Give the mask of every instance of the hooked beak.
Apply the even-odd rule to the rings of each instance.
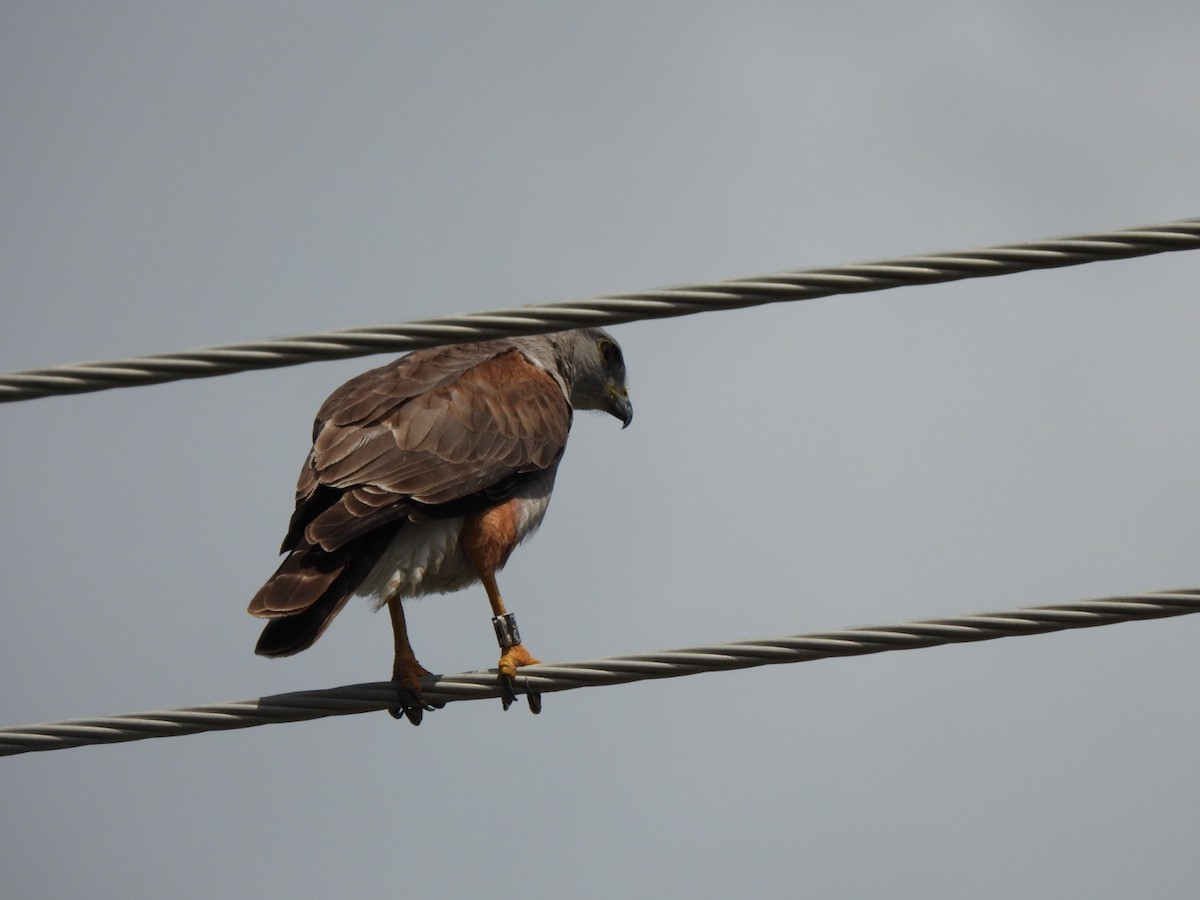
[[[615,417],[621,420],[623,429],[628,427],[633,417],[633,409],[627,393],[624,389],[615,389],[609,388],[608,397],[609,402],[606,411]]]

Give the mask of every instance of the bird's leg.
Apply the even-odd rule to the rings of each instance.
[[[515,679],[516,669],[523,666],[536,664],[541,661],[531,655],[521,642],[516,626],[515,617],[507,611],[499,591],[494,573],[481,573],[481,579],[487,592],[494,616],[493,620],[496,628],[498,641],[503,652],[500,658],[498,666],[501,675],[511,681]]]
[[[440,708],[421,700],[420,677],[431,674],[417,660],[408,639],[406,622],[401,599],[395,595],[387,603],[394,634],[395,651],[392,681],[397,683],[401,705],[388,711],[395,718],[405,717],[414,725],[420,725],[424,711]]]
[[[501,684],[506,693],[504,704],[506,710],[515,698],[514,683],[517,668],[538,663],[521,642],[516,628],[515,617],[506,610],[494,573],[504,565],[517,542],[515,514],[511,504],[502,504],[478,514],[468,517],[464,524],[461,536],[465,552],[480,578],[487,593],[493,614],[493,621],[502,653],[498,665]]]
[[[505,711],[517,699],[514,688],[516,669],[520,667],[540,663],[522,644],[514,615],[506,610],[493,572],[481,572],[480,574],[494,614],[493,623],[502,653],[498,665],[500,681],[504,694],[502,700]],[[535,713],[540,712],[540,696],[529,693],[531,708]]]

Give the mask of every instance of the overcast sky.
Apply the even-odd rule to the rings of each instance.
[[[1154,222],[1200,214],[1200,6],[1190,2],[943,2],[887,3],[0,3],[0,368],[6,371]],[[383,713],[0,759],[0,887],[10,897],[791,897],[1181,897],[1198,883],[1200,617],[1061,634],[549,695],[540,718],[492,702],[451,705],[415,729]],[[500,581],[532,652],[551,662],[1200,584],[1200,372],[1195,365],[1200,253],[620,326],[637,418],[626,432],[605,416],[578,416],[544,529],[515,555]],[[274,566],[315,411],[332,388],[386,356],[2,406],[0,725],[200,704],[387,678],[392,660],[388,619],[354,603],[311,651],[279,661],[252,655],[260,625],[243,608]],[[424,665],[441,673],[493,666],[497,651],[479,587],[409,605],[413,643]]]

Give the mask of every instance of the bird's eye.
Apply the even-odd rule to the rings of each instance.
[[[611,341],[605,340],[601,340],[597,342],[601,360],[605,366],[611,366],[619,357],[619,352],[616,347]]]

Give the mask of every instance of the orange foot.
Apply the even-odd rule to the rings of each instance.
[[[402,716],[415,726],[420,725],[423,717],[423,712],[442,708],[443,704],[433,704],[422,701],[420,677],[432,674],[413,658],[408,660],[397,660],[393,672],[392,680],[397,686],[399,705],[388,710],[391,716],[398,719]]]
[[[501,676],[510,680],[515,678],[516,668],[537,664],[541,661],[532,656],[522,644],[516,644],[506,650],[500,658],[498,666]]]
[[[502,700],[505,711],[516,699],[514,687],[517,668],[537,664],[541,661],[532,656],[522,644],[516,644],[506,650],[500,658],[498,666],[499,672],[499,678],[503,692]],[[532,711],[540,713],[540,695],[530,692],[527,697]]]

